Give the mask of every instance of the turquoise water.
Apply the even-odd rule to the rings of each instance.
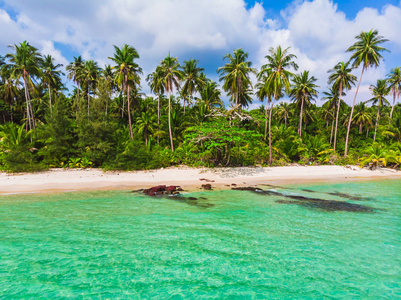
[[[177,199],[149,197],[124,191],[48,194],[31,194],[0,196],[0,298],[11,299],[15,298],[52,299],[71,297],[75,298],[116,299],[170,298],[175,299],[201,298],[260,299],[270,298],[289,299],[331,298],[360,299],[393,299],[401,297],[401,180],[387,180],[385,181],[332,184],[296,185],[272,189],[277,194],[266,194],[248,191],[220,191],[191,193]],[[370,208],[360,211],[358,206],[353,207],[331,205],[327,206],[315,201],[297,200],[282,195],[340,201]],[[360,197],[349,200],[350,195]],[[198,200],[187,200],[195,196]]]

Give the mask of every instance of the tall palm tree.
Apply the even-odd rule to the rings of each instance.
[[[300,111],[299,124],[298,133],[301,138],[302,132],[302,123],[303,109],[305,104],[310,105],[310,101],[314,99],[317,95],[317,91],[316,89],[318,86],[314,83],[318,80],[313,76],[309,77],[309,71],[304,71],[300,74],[298,74],[293,77],[293,84],[290,96],[294,102],[298,103],[298,106],[300,106]]]
[[[391,87],[389,87],[386,80],[382,80],[378,79],[376,85],[372,85],[371,84],[370,89],[374,97],[367,101],[367,102],[371,102],[373,105],[377,105],[378,109],[377,110],[376,122],[375,125],[374,140],[375,142],[376,137],[378,121],[379,121],[380,109],[382,106],[390,104],[386,98],[384,97],[386,96],[390,93]]]
[[[269,54],[264,57],[268,60],[268,63],[262,66],[262,68],[257,77],[260,79],[265,75],[265,80],[264,89],[265,89],[273,96],[270,107],[269,124],[269,164],[272,165],[271,137],[271,125],[272,109],[274,106],[274,102],[280,98],[284,89],[288,94],[290,91],[290,79],[294,74],[287,69],[289,68],[298,69],[298,65],[292,60],[297,57],[292,54],[288,53],[289,48],[282,50],[281,45],[276,48],[269,48]]]
[[[112,68],[116,69],[115,78],[115,82],[120,85],[122,90],[126,92],[129,124],[129,134],[131,139],[133,139],[132,123],[131,119],[130,100],[130,87],[134,87],[140,84],[140,79],[139,74],[142,74],[142,70],[139,66],[134,60],[139,58],[139,55],[135,48],[125,44],[120,48],[114,45],[115,52],[113,57],[108,57],[117,64]]]
[[[66,71],[68,72],[67,78],[74,81],[75,84],[76,82],[77,88],[76,107],[77,113],[79,110],[79,96],[81,81],[81,75],[84,64],[84,61],[83,61],[81,56],[77,56],[79,57],[74,57],[74,61],[69,63],[66,67]]]
[[[173,140],[171,125],[171,95],[175,86],[178,91],[180,87],[180,81],[183,77],[183,73],[180,69],[180,66],[177,58],[170,57],[170,52],[167,57],[160,63],[160,67],[161,67],[160,71],[162,75],[162,81],[165,91],[167,91],[169,100],[168,107],[168,121],[170,141],[171,146],[171,150],[174,151],[174,147]]]
[[[287,127],[287,125],[288,121],[292,114],[292,109],[290,104],[285,102],[281,102],[276,108],[274,114],[278,119],[280,121],[284,120],[284,126]]]
[[[45,57],[44,55],[43,67],[42,65],[43,71],[43,82],[47,85],[49,96],[49,100],[50,112],[52,116],[52,103],[51,94],[52,88],[54,88],[61,84],[61,75],[65,75],[62,71],[58,69],[64,65],[61,64],[55,64],[54,62],[54,58],[50,55],[46,55]]]
[[[340,61],[334,68],[328,71],[330,74],[328,82],[339,90],[338,96],[339,95],[336,115],[336,119],[334,137],[334,152],[336,149],[337,134],[339,113],[341,98],[344,90],[350,90],[355,83],[357,79],[354,75],[350,73],[353,70],[347,66],[349,66],[349,62],[345,63]]]
[[[10,53],[6,55],[7,60],[8,59],[11,66],[11,76],[18,80],[23,79],[24,85],[26,104],[27,122],[26,131],[33,129],[36,134],[36,129],[33,112],[30,94],[29,90],[33,85],[33,81],[35,77],[39,78],[42,74],[40,68],[42,64],[42,58],[37,48],[30,45],[27,41],[24,41],[18,45],[8,46],[15,50],[14,54]]]
[[[371,30],[368,32],[362,32],[356,36],[357,42],[347,49],[347,52],[353,52],[350,61],[353,67],[357,68],[362,65],[362,69],[361,74],[356,91],[352,106],[349,120],[347,130],[345,149],[344,157],[347,157],[348,144],[350,128],[355,104],[356,99],[364,71],[370,67],[378,67],[383,56],[379,53],[383,51],[388,51],[386,48],[379,46],[388,40],[378,35],[378,30]]]
[[[201,90],[205,83],[204,78],[200,75],[204,69],[197,66],[199,60],[191,59],[188,61],[184,61],[184,65],[182,68],[184,75],[183,80],[184,80],[182,88],[182,92],[184,96],[184,116],[185,114],[185,108],[186,110],[185,99],[188,95],[188,108],[191,103],[193,93],[197,90]]]
[[[244,50],[240,48],[233,51],[233,56],[229,52],[223,57],[223,61],[224,60],[228,59],[228,62],[222,67],[218,68],[218,72],[220,75],[220,81],[224,81],[223,88],[231,97],[231,101],[234,106],[243,106],[244,103],[241,103],[241,95],[245,95],[245,90],[252,88],[252,84],[250,78],[250,73],[256,74],[256,69],[251,67],[252,63],[249,61],[247,61],[248,53],[243,51]]]
[[[86,84],[87,90],[88,103],[87,107],[88,111],[88,117],[89,119],[90,111],[90,91],[95,89],[96,82],[100,73],[101,69],[98,65],[98,63],[93,60],[89,60],[84,62],[84,64],[82,69],[80,73],[80,77],[79,78]]]
[[[394,108],[396,99],[397,96],[398,100],[401,94],[401,67],[396,67],[398,68],[393,68],[388,76],[388,80],[393,96],[393,101],[392,108],[390,114],[390,121],[391,123]]]
[[[149,74],[146,79],[150,87],[151,91],[157,95],[158,102],[157,107],[157,119],[158,131],[160,131],[160,116],[161,118],[160,111],[160,96],[164,94],[164,90],[163,79],[164,78],[163,69],[161,66],[157,66],[155,71]],[[157,137],[157,142],[159,145],[159,134]]]

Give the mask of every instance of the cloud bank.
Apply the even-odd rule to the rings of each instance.
[[[291,47],[291,52],[297,55],[297,62],[301,70],[310,70],[311,74],[318,78],[321,92],[327,88],[327,70],[332,68],[338,61],[347,61],[350,55],[344,51],[355,42],[354,37],[362,31],[378,29],[379,33],[391,41],[385,45],[393,53],[385,55],[385,60],[377,70],[368,70],[362,83],[364,92],[358,97],[359,102],[370,97],[367,87],[378,79],[385,77],[391,68],[401,65],[401,36],[397,29],[401,27],[401,6],[385,5],[379,10],[366,7],[350,20],[345,13],[337,9],[337,5],[329,0],[295,1],[278,16],[269,15],[261,3],[256,3],[249,9],[243,0],[204,0],[200,1],[178,0],[91,0],[81,1],[73,0],[65,1],[41,0],[39,6],[37,1],[23,0],[5,0],[0,12],[0,55],[8,52],[7,45],[14,44],[27,40],[45,54],[51,54],[60,63],[67,65],[74,55],[82,55],[84,59],[95,59],[102,65],[111,63],[107,58],[113,54],[113,44],[118,46],[127,43],[135,47],[141,56],[139,63],[143,67],[145,75],[153,70],[169,51],[181,61],[191,58],[199,59],[211,79],[217,79],[216,69],[224,63],[222,59],[223,55],[241,46],[248,54],[257,69],[266,62],[264,58],[270,48],[279,45],[283,47]],[[149,91],[144,81],[144,92]],[[352,96],[347,96],[349,104]],[[354,73],[359,76],[358,69]]]

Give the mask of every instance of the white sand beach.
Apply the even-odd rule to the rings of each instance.
[[[201,168],[175,167],[163,169],[145,171],[123,172],[116,171],[104,172],[99,169],[52,169],[45,172],[35,173],[13,174],[0,173],[0,194],[42,192],[89,190],[141,189],[161,184],[170,185],[177,185],[188,190],[195,190],[200,188],[202,184],[209,183],[215,188],[226,188],[234,184],[238,186],[245,186],[267,184],[289,184],[294,183],[348,181],[355,180],[386,179],[401,178],[401,172],[390,169],[378,169],[373,171],[355,166],[286,166],[284,167],[263,167],[252,168],[248,167],[234,168],[217,168],[213,169]]]

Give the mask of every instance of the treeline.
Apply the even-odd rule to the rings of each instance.
[[[67,78],[73,81],[75,88],[69,94],[62,81],[63,71],[50,55],[42,56],[37,49],[25,41],[11,47],[10,53],[0,57],[0,168],[9,172],[34,171],[55,167],[83,168],[90,167],[126,170],[157,168],[180,164],[192,166],[233,166],[282,165],[294,162],[305,164],[354,164],[399,167],[401,163],[401,105],[397,104],[401,91],[401,67],[393,68],[388,76],[370,87],[371,97],[355,105],[361,79],[367,70],[380,64],[386,40],[374,30],[357,35],[355,44],[345,50],[351,54],[348,62],[340,62],[328,72],[329,90],[319,97],[315,78],[306,70],[298,71],[296,56],[290,53],[290,49],[271,48],[266,56],[266,64],[259,70],[253,68],[246,52],[240,48],[224,56],[224,65],[218,69],[221,86],[207,77],[195,58],[181,63],[169,54],[146,79],[146,83],[141,82],[142,69],[136,62],[140,54],[130,45],[116,46],[113,56],[109,57],[111,64],[100,68],[97,62],[76,57],[66,68]],[[357,86],[353,106],[348,106],[342,99],[353,86]],[[254,98],[264,102],[260,109],[246,110]],[[141,92],[141,84],[148,84],[154,96],[150,97]],[[230,98],[230,106],[226,108],[221,99],[222,89]],[[253,72],[259,81],[254,87],[249,77]],[[362,71],[359,78],[350,73],[360,66]],[[292,103],[277,102],[287,94]],[[314,102],[318,99],[326,100],[320,108]]]

